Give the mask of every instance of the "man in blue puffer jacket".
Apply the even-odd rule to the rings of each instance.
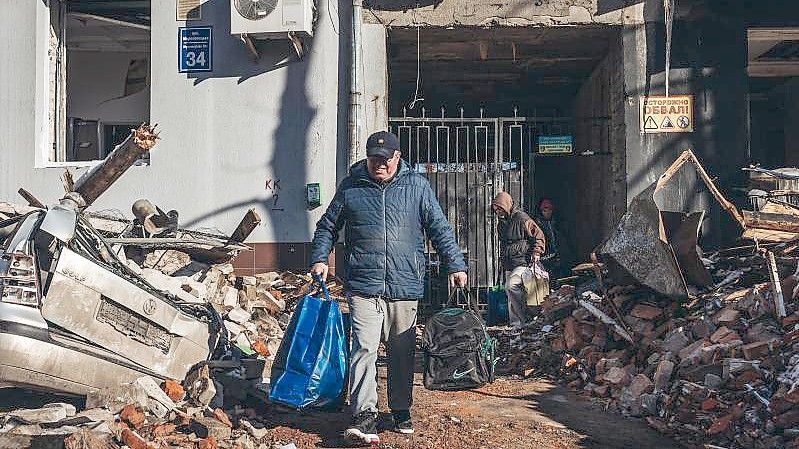
[[[401,158],[399,139],[389,132],[376,132],[367,140],[367,159],[352,166],[348,177],[343,180],[326,212],[317,224],[311,256],[311,272],[326,278],[328,271],[327,261],[341,229],[345,228],[345,242],[348,252],[348,266],[347,287],[353,338],[349,380],[353,420],[345,432],[345,437],[369,444],[379,442],[377,431],[377,353],[381,339],[385,341],[388,358],[388,399],[396,430],[402,433],[413,433],[410,414],[414,367],[416,314],[418,301],[424,295],[425,247],[425,233],[448,269],[450,285],[462,287],[467,285],[466,265],[454,235],[427,180],[411,170]]]

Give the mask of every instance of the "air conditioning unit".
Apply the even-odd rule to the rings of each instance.
[[[230,0],[231,22],[231,34],[246,34],[252,37],[270,39],[287,37],[287,32],[293,32],[299,34],[303,33],[308,36],[313,35],[314,0]]]

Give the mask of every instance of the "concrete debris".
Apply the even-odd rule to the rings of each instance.
[[[31,371],[36,373],[24,387],[54,388],[45,379],[62,379],[63,393],[86,396],[85,409],[79,413],[72,404],[53,403],[37,409],[17,409],[0,413],[0,433],[11,432],[17,435],[64,435],[64,446],[71,448],[119,447],[120,443],[132,449],[176,447],[184,448],[255,447],[251,440],[265,438],[267,430],[252,409],[241,408],[255,401],[265,401],[269,390],[270,370],[295,307],[313,283],[308,275],[283,272],[236,275],[231,260],[242,252],[252,250],[243,243],[262,221],[254,209],[249,209],[231,235],[179,228],[178,211],[164,210],[147,199],[139,199],[132,205],[133,219],[86,211],[123,173],[156,144],[158,137],[152,126],[144,125],[133,131],[109,156],[73,181],[69,172],[64,176],[66,193],[57,205],[48,207],[24,189],[19,191],[31,206],[21,206],[0,202],[0,244],[14,232],[18,242],[36,242],[11,249],[21,262],[33,264],[33,253],[46,260],[52,271],[40,274],[38,266],[7,264],[0,274],[24,285],[25,300],[35,303],[46,296],[48,305],[42,307],[44,319],[58,326],[59,340],[75,340],[65,347],[78,354],[77,347],[96,346],[104,355],[98,366],[114,365],[114,369],[89,371],[85,357],[72,368],[68,359],[59,355],[57,364],[31,360]],[[75,309],[73,298],[87,294],[73,286],[98,277],[97,270],[103,270],[104,287],[115,294],[85,306],[113,335],[83,322],[87,312]],[[41,287],[33,278],[57,278],[56,273],[73,280],[69,292],[58,278]],[[328,286],[335,300],[342,301],[342,286],[333,281]],[[103,434],[113,439],[110,445],[102,439]],[[66,379],[64,374],[77,373],[76,378]],[[81,260],[64,262],[69,256]],[[19,227],[22,222],[37,224]]]
[[[0,433],[11,432],[17,435],[55,435],[63,438],[65,447],[87,449],[126,446],[131,449],[148,449],[164,447],[209,448],[261,448],[255,442],[265,439],[270,431],[251,409],[241,408],[248,401],[264,401],[268,392],[270,370],[294,308],[313,283],[309,276],[292,273],[265,273],[254,276],[236,276],[228,260],[216,264],[195,258],[189,251],[174,249],[148,251],[133,244],[124,244],[119,250],[126,263],[153,286],[172,295],[179,301],[212,307],[218,315],[222,341],[209,361],[199,363],[183,380],[168,379],[156,381],[153,377],[143,376],[133,382],[90,391],[86,397],[86,410],[79,412],[70,404],[54,403],[38,409],[17,409],[0,415]],[[334,281],[328,284],[334,299],[342,301],[342,287]]]
[[[793,286],[782,302],[775,300],[774,278],[789,282],[799,260],[799,246],[780,244],[764,248],[744,247],[727,249],[704,255],[702,260],[714,283],[710,288],[689,288],[692,292],[685,300],[657,292],[640,284],[630,284],[630,277],[604,276],[603,294],[596,294],[597,279],[587,275],[578,276],[573,286],[563,286],[551,293],[542,306],[542,315],[516,332],[502,328],[492,329],[499,341],[498,374],[524,377],[552,376],[612,410],[631,416],[644,417],[652,427],[679,440],[687,447],[795,447],[795,430],[799,425],[799,303],[793,299]]]
[[[70,404],[60,403],[52,403],[38,409],[20,409],[14,410],[6,414],[6,417],[20,422],[26,424],[34,424],[53,423],[61,421],[69,417],[75,416],[76,410],[74,406]]]

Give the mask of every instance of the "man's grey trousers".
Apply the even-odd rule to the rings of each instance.
[[[415,329],[418,301],[398,300],[393,301],[383,298],[349,295],[350,316],[352,327],[352,348],[350,364],[350,398],[353,416],[366,410],[377,411],[378,398],[377,393],[377,370],[378,348],[381,341],[385,341],[388,359],[388,404],[391,411],[409,410],[411,406],[415,357],[416,330]]]
[[[509,318],[510,325],[514,327],[519,327],[526,323],[526,300],[524,282],[524,276],[530,276],[530,268],[526,266],[520,266],[511,271],[505,271],[506,278],[505,287],[508,302]]]

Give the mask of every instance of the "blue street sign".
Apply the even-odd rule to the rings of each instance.
[[[202,72],[208,72],[212,71],[212,27],[179,27],[178,43],[179,61],[179,73]]]

